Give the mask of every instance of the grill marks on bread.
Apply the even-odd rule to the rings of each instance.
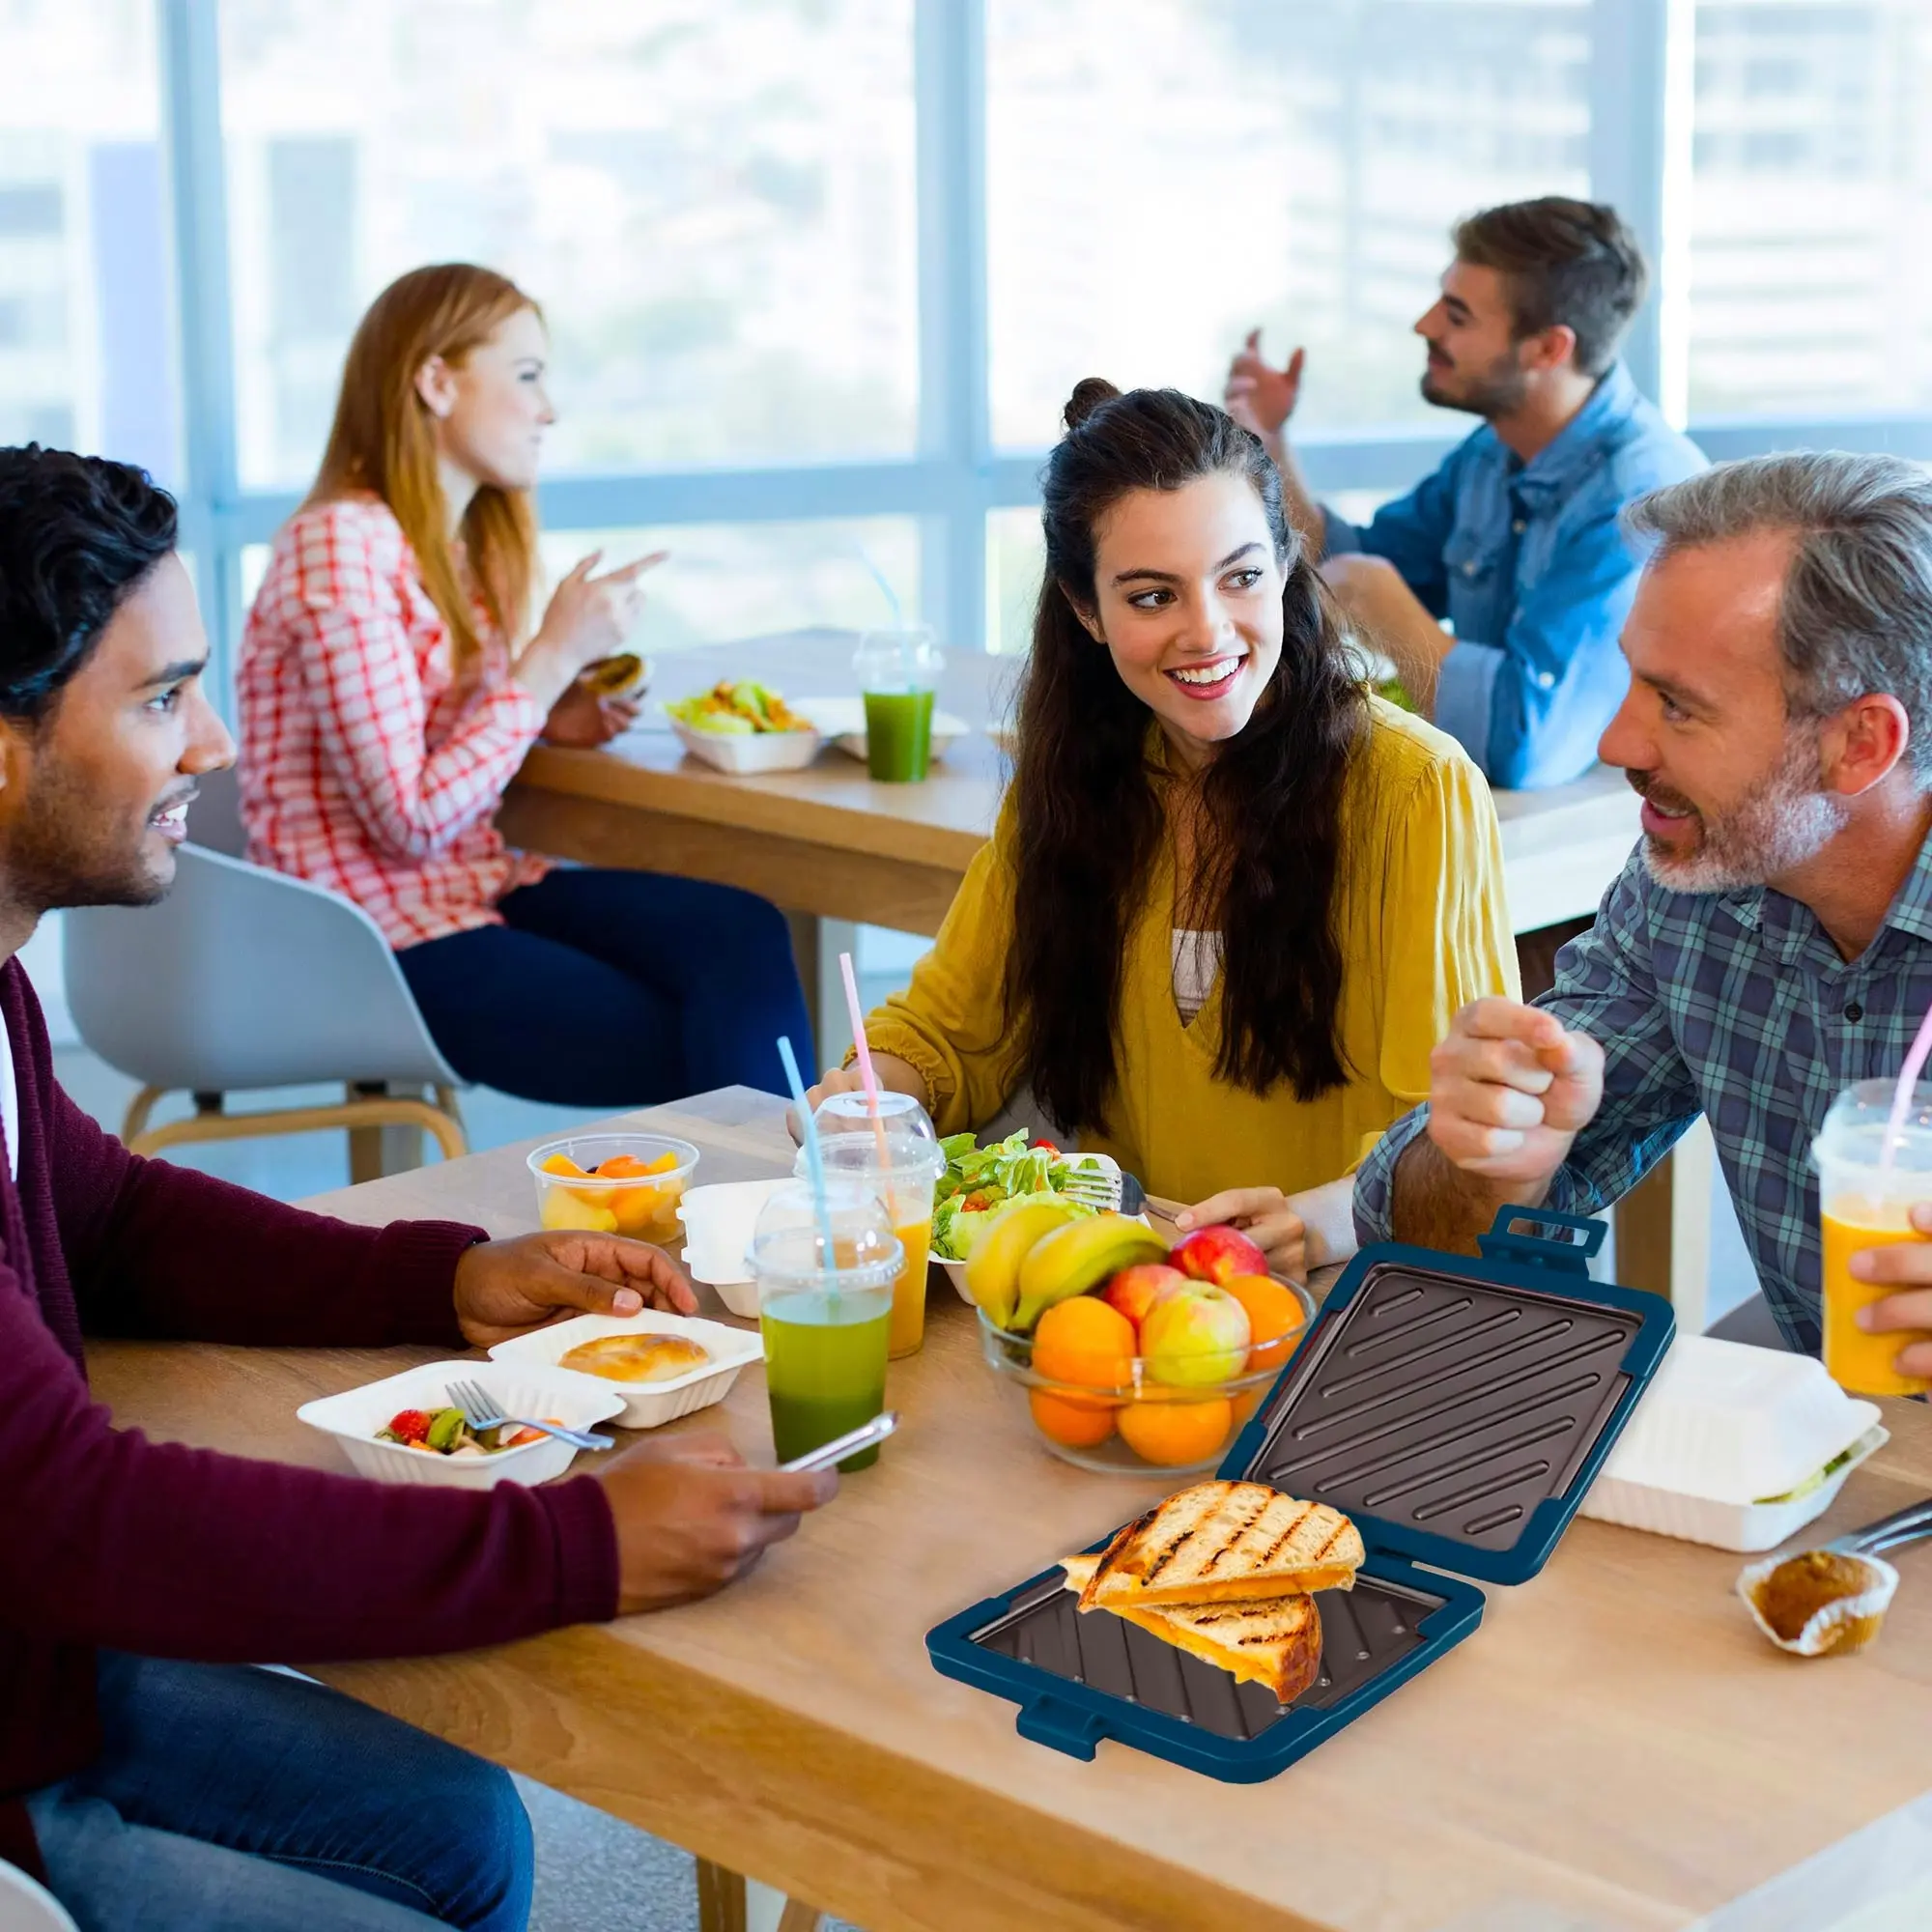
[[[1293,1499],[1261,1484],[1213,1482],[1179,1492],[1126,1527],[1106,1550],[1081,1595],[1082,1609],[1126,1603],[1248,1601],[1334,1587],[1350,1587],[1364,1553],[1359,1534],[1349,1518],[1325,1505]]]

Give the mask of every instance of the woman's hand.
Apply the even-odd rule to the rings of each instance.
[[[1305,1283],[1308,1266],[1306,1223],[1292,1207],[1282,1190],[1270,1186],[1226,1189],[1179,1213],[1174,1224],[1184,1234],[1208,1226],[1231,1225],[1244,1233],[1265,1255],[1270,1271],[1298,1283]]]
[[[580,560],[556,586],[538,629],[517,664],[518,680],[547,706],[561,698],[578,674],[590,664],[619,652],[642,610],[642,593],[637,579],[662,561],[668,553],[657,552],[601,576],[591,575],[603,554],[595,551]]]
[[[597,749],[630,728],[641,713],[641,701],[631,696],[602,696],[581,682],[574,681],[551,708],[542,735],[548,744],[574,749]]]
[[[930,1112],[930,1098],[924,1078],[910,1063],[889,1054],[874,1052],[872,1058],[874,1072],[883,1091],[906,1094]],[[856,1064],[850,1067],[828,1069],[819,1082],[806,1091],[808,1103],[814,1114],[823,1100],[833,1094],[864,1091],[863,1077]],[[802,1137],[794,1109],[787,1109],[787,1124],[795,1143]]]

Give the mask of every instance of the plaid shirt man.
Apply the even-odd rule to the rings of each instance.
[[[1707,1116],[1767,1303],[1791,1346],[1815,1354],[1821,1346],[1818,1194],[1807,1149],[1840,1091],[1866,1077],[1894,1078],[1932,996],[1932,841],[1927,841],[1871,945],[1857,960],[1844,961],[1808,908],[1765,886],[1696,895],[1658,885],[1637,852],[1605,897],[1594,927],[1558,953],[1556,986],[1535,1003],[1605,1048],[1604,1101],[1551,1181],[1548,1207],[1593,1214],[1630,1191],[1701,1112]],[[1402,1152],[1427,1123],[1426,1105],[1399,1120],[1364,1163],[1355,1184],[1354,1220],[1363,1242],[1389,1237],[1392,1171]]]

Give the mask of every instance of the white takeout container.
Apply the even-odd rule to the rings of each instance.
[[[759,1335],[701,1319],[646,1310],[636,1316],[582,1315],[497,1344],[490,1351],[492,1359],[530,1372],[556,1385],[582,1385],[603,1391],[617,1399],[616,1421],[625,1428],[651,1429],[716,1404],[728,1393],[742,1368],[764,1356]],[[562,1355],[582,1343],[607,1335],[640,1332],[677,1333],[708,1350],[711,1360],[676,1378],[646,1383],[622,1383],[557,1366]]]
[[[966,1263],[943,1258],[934,1255],[933,1260],[946,1273],[959,1298],[969,1306],[976,1306],[966,1284]],[[1103,1174],[1116,1174],[1120,1172],[1119,1165],[1110,1155],[1095,1153],[1078,1153],[1069,1157],[1092,1162]],[[1147,1224],[1148,1216],[1143,1213],[1134,1217]]]
[[[477,1457],[449,1457],[374,1438],[401,1409],[455,1406],[447,1392],[452,1378],[474,1380],[508,1415],[555,1421],[581,1431],[615,1417],[624,1406],[615,1385],[540,1370],[531,1364],[467,1360],[429,1363],[345,1392],[306,1403],[297,1412],[298,1420],[339,1439],[355,1472],[380,1482],[485,1490],[504,1481],[534,1486],[563,1474],[578,1451],[554,1437]]]
[[[677,1213],[685,1228],[683,1261],[688,1272],[696,1280],[715,1288],[729,1312],[741,1318],[754,1318],[760,1305],[748,1255],[759,1213],[773,1193],[787,1184],[787,1176],[760,1179],[708,1184],[686,1192]]]
[[[869,755],[864,697],[799,698],[790,707],[810,722],[837,750],[862,762]],[[951,746],[969,733],[971,725],[954,715],[935,710],[930,726],[930,752],[933,756],[941,756]]]
[[[1770,1549],[1829,1508],[1849,1473],[1888,1439],[1877,1406],[1846,1395],[1814,1358],[1702,1336],[1679,1335],[1580,1508],[1583,1516],[1737,1551]],[[1855,1452],[1844,1467],[1800,1496],[1791,1493],[1846,1450]]]
[[[752,775],[800,769],[812,763],[824,741],[818,729],[761,732],[739,734],[703,731],[673,716],[669,719],[672,730],[688,753],[720,771],[737,775]]]

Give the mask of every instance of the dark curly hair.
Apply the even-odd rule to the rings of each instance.
[[[1163,781],[1146,756],[1151,715],[1076,615],[1095,609],[1096,526],[1128,492],[1171,491],[1216,472],[1243,476],[1258,493],[1284,575],[1282,657],[1246,727],[1218,751],[1202,782],[1204,877],[1182,883],[1187,910],[1223,933],[1221,1079],[1262,1094],[1284,1084],[1304,1100],[1341,1085],[1347,1073],[1335,1028],[1344,966],[1332,926],[1345,775],[1367,725],[1367,696],[1349,664],[1338,615],[1284,514],[1280,477],[1260,441],[1220,410],[1171,389],[1121,391],[1088,378],[1065,406],[1066,432],[1041,475],[1046,564],[1020,704],[1013,797],[1018,825],[1013,942],[1004,993],[1026,1081],[1053,1119],[1067,1129],[1104,1129],[1115,1088],[1123,952],[1167,820]]]
[[[137,467],[31,444],[0,448],[0,715],[32,722],[44,716],[68,681],[79,670],[123,602],[177,544],[176,501]]]

